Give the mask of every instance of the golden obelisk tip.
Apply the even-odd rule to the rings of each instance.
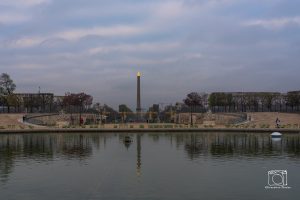
[[[140,71],[139,73],[138,71],[137,76],[140,77],[141,75]]]

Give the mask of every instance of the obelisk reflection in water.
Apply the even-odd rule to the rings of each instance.
[[[136,170],[137,176],[141,176],[141,163],[142,165],[141,160],[141,135],[139,134],[136,135],[137,149],[137,167],[136,165],[137,169]]]

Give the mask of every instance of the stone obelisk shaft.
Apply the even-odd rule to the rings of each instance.
[[[141,111],[141,97],[140,84],[140,80],[141,74],[139,71],[137,74],[137,105],[136,110],[138,118],[140,117]]]

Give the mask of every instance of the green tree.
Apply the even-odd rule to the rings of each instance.
[[[214,112],[214,108],[217,104],[217,93],[212,93],[209,95],[208,104],[209,102],[209,106]]]
[[[300,91],[290,91],[292,92],[288,92],[287,95],[287,105],[291,107],[292,109],[293,112],[295,107],[296,107],[296,110],[299,110],[300,100]]]
[[[197,93],[195,92],[191,92],[193,93],[189,93],[185,99],[182,101],[190,108],[191,120],[191,125],[193,125],[193,121],[192,116],[193,116],[193,112],[197,106],[202,106],[202,100],[201,96]]]
[[[10,107],[14,107],[15,111],[21,106],[21,98],[18,97],[18,96],[14,94],[10,94],[6,96],[7,106]]]
[[[267,111],[272,111],[272,107],[277,96],[281,95],[279,93],[263,92],[265,93],[261,93],[260,96],[262,104],[262,111],[264,110],[264,106],[268,107],[267,108]]]
[[[234,104],[233,99],[233,95],[231,93],[227,93],[229,94],[226,94],[225,101],[226,103],[225,104],[228,108],[229,113],[231,110],[232,105]]]

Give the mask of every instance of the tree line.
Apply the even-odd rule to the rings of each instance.
[[[49,113],[58,112],[62,110],[69,112],[77,112],[81,113],[86,111],[92,104],[93,100],[93,96],[83,93],[67,93],[63,96],[56,96],[52,93],[15,93],[16,85],[7,73],[2,73],[0,76],[0,111],[9,113],[14,112],[19,112],[36,113],[40,112],[45,113],[45,112]]]
[[[158,104],[154,104],[152,108],[151,106],[146,113],[146,116],[153,121],[166,118],[165,116],[170,115],[174,112],[190,112],[191,114],[195,112],[205,112],[209,110],[213,112],[271,112],[275,111],[284,112],[295,112],[300,111],[300,91],[290,91],[285,94],[274,92],[235,92],[231,93],[227,92],[214,92],[209,95],[204,93],[190,92],[180,104],[180,102],[173,106],[173,105],[166,106],[164,110],[160,110]],[[62,110],[68,113],[73,113],[92,112],[97,113],[101,110],[110,114],[109,119],[114,120],[121,118],[124,121],[129,121],[134,120],[134,113],[127,105],[121,104],[119,107],[119,111],[117,111],[105,104],[99,108],[99,103],[93,106],[93,98],[91,95],[83,93],[67,93],[63,96],[55,96],[51,93],[15,93],[16,85],[7,73],[2,73],[0,77],[0,112],[28,112],[32,113],[37,112],[58,112]]]
[[[300,111],[300,91],[291,91],[284,94],[272,92],[257,92],[233,93],[215,92],[210,94],[208,100],[209,105],[210,109],[214,112],[275,112],[273,111],[280,112],[293,112]]]

